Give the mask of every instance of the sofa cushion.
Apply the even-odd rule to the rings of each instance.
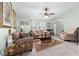
[[[21,39],[22,38],[28,37],[28,34],[23,32],[20,32],[19,34]]]
[[[19,32],[15,32],[13,33],[12,34],[12,38],[14,39],[18,39],[19,37]]]

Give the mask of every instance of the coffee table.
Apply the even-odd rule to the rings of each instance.
[[[47,36],[45,32],[44,34],[39,34],[37,38],[34,39],[40,39],[42,43],[48,43],[52,41],[51,36]]]

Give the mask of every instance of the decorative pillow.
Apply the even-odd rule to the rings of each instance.
[[[18,39],[19,37],[19,32],[15,32],[13,33],[12,34],[12,38],[14,39]]]

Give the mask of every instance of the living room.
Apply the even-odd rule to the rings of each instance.
[[[79,2],[0,2],[0,55],[3,56],[16,56],[14,55],[19,56],[17,55],[26,56],[58,56],[56,55],[61,56],[67,56],[71,55],[71,56],[75,55],[79,55],[79,53],[78,48],[79,50],[78,41],[78,36],[79,38],[78,33],[79,25],[78,21],[79,22],[78,18],[79,12]]]

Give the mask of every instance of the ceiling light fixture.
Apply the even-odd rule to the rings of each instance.
[[[42,13],[44,18],[49,18],[47,17],[51,16],[56,14],[48,11],[49,8],[45,7],[47,8],[44,8],[44,12]]]

